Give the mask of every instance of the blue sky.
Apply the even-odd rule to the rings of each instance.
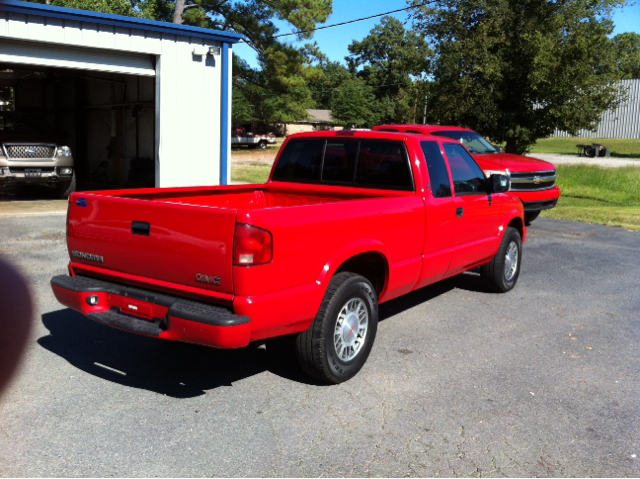
[[[333,61],[339,61],[344,63],[344,57],[348,55],[347,46],[354,40],[362,40],[376,24],[380,23],[380,17],[352,24],[318,31],[310,42],[316,41],[322,52]],[[329,18],[326,24],[329,25],[403,8],[407,6],[406,0],[334,0],[333,8],[334,12]],[[640,33],[640,2],[617,11],[614,15],[614,22],[616,26],[614,33],[633,32]],[[234,53],[256,68],[257,63],[255,54],[248,45],[239,44],[234,47]],[[291,31],[290,26],[284,22],[277,22],[281,33],[287,33]],[[400,12],[392,15],[402,21],[406,21],[408,16],[407,12]],[[292,41],[296,37],[291,36]]]

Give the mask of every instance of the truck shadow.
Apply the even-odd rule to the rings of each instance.
[[[483,287],[478,271],[473,271],[467,272],[422,288],[380,305],[379,316],[379,321],[383,321],[387,319],[419,305],[455,289],[460,289],[472,292],[486,293],[488,291]]]
[[[320,385],[301,371],[293,353],[269,350],[264,346],[251,344],[248,348],[233,350],[224,350],[145,337],[111,328],[97,323],[70,309],[63,309],[42,315],[42,321],[50,334],[37,340],[39,345],[64,359],[77,368],[91,375],[126,386],[143,389],[177,398],[189,398],[203,395],[207,391],[223,386],[232,386],[234,382],[268,371],[284,378],[306,384]]]
[[[38,338],[38,345],[63,358],[75,367],[91,375],[126,386],[143,389],[176,398],[189,398],[203,395],[207,391],[223,386],[232,386],[234,382],[268,371],[285,379],[316,386],[326,386],[304,374],[297,363],[292,346],[285,341],[269,343],[265,346],[253,344],[246,348],[235,350],[222,350],[201,346],[155,339],[125,332],[99,324],[70,309],[63,309],[42,315],[42,322],[51,334]],[[478,291],[482,291],[480,281],[472,276],[462,275],[413,292],[380,306],[381,321],[407,310],[456,288]]]

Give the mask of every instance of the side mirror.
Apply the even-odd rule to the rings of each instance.
[[[494,149],[495,149],[497,153],[500,153],[501,151],[501,147],[496,145],[492,145]]]
[[[510,187],[510,177],[505,175],[499,174],[492,174],[487,181],[488,181],[488,187],[489,193],[505,193],[509,191]]]

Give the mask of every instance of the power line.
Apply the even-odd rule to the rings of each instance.
[[[431,2],[428,2],[416,5],[413,5],[403,8],[391,11],[370,16],[361,18],[326,26],[320,27],[313,29],[276,35],[272,36],[272,38],[277,38],[281,37],[297,35],[336,27],[350,24],[395,13],[408,10],[414,8],[425,6]],[[242,43],[248,43],[242,40],[241,40]]]
[[[386,15],[399,12],[408,10],[410,9],[427,5],[429,2],[419,4],[417,5],[413,5],[403,8],[384,13],[382,13],[370,16],[339,23],[331,25],[320,27],[313,29],[283,34],[275,35],[274,34],[273,38],[296,35],[312,32],[319,30],[327,29],[339,26],[342,26]]]

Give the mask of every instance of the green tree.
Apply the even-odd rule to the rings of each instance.
[[[342,83],[340,87],[336,89],[332,103],[332,117],[336,123],[349,127],[369,127],[373,125],[375,121],[375,97],[372,88],[366,84],[366,82],[358,78],[353,78]]]
[[[390,16],[385,16],[362,41],[353,41],[348,47],[350,54],[346,59],[349,65],[350,70],[366,81],[368,85],[372,87],[377,101],[376,111],[377,123],[402,122],[416,122],[417,101],[422,97],[421,86],[430,72],[430,63],[433,52],[424,39],[414,32],[406,30],[402,22]]]
[[[640,34],[634,33],[624,33],[614,36],[613,41],[617,50],[619,68],[626,78],[633,79],[640,79]]]
[[[345,66],[338,62],[331,62],[327,61],[313,67],[314,75],[310,75],[308,83],[315,104],[315,108],[322,109],[331,109],[334,96],[342,85],[346,82],[353,79],[354,77]]]
[[[55,6],[86,10],[119,15],[136,17],[161,21],[172,21],[173,3],[166,0],[28,0],[37,3],[45,3]]]
[[[301,61],[275,61],[265,64],[262,69],[254,69],[241,59],[234,57],[232,73],[233,83],[233,90],[238,90],[233,97],[233,101],[240,101],[239,105],[232,104],[232,117],[234,121],[242,121],[257,120],[267,124],[278,123],[290,123],[307,118],[306,110],[314,106],[311,92],[307,86],[306,69]],[[289,57],[301,53],[296,49],[291,49]]]
[[[573,133],[582,128],[594,128],[602,112],[615,106],[620,100],[617,82],[622,76],[618,68],[614,43],[607,37],[613,31],[612,10],[625,4],[623,0],[565,0],[561,2],[549,2],[545,0],[437,0],[434,5],[418,7],[418,1],[414,0],[415,9],[412,14],[415,29],[434,41],[437,57],[434,74],[437,84],[429,103],[431,112],[443,123],[466,125],[497,141],[506,141],[506,152],[523,153],[536,139],[548,136],[557,128]]]

